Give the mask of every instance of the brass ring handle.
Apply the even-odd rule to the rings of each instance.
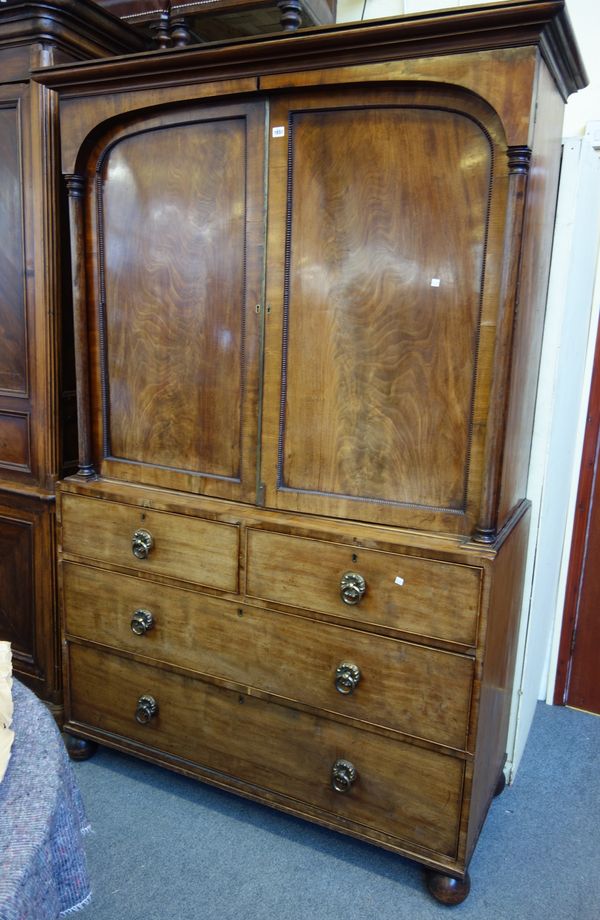
[[[352,763],[346,760],[340,759],[335,762],[332,768],[332,776],[331,774],[332,787],[337,793],[347,794],[358,777],[356,769]]]
[[[361,678],[361,672],[358,666],[352,663],[343,662],[336,667],[335,678],[335,686],[337,691],[343,695],[350,695],[357,687]]]
[[[132,553],[137,559],[144,560],[148,558],[150,552],[154,546],[154,540],[152,536],[148,531],[141,529],[135,531],[132,537]]]
[[[340,595],[343,602],[349,605],[355,605],[359,604],[366,591],[366,582],[362,575],[355,572],[346,572],[342,577],[340,584]]]
[[[154,618],[152,613],[148,610],[140,608],[135,611],[132,615],[131,624],[131,629],[134,634],[138,636],[144,636],[154,625]]]
[[[158,713],[158,704],[154,697],[146,694],[141,696],[138,701],[135,713],[135,718],[138,723],[144,725],[148,724]]]

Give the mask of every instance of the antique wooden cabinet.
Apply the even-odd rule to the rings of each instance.
[[[143,41],[125,25],[85,0],[53,0],[44,3],[15,1],[0,8],[0,637],[12,642],[15,672],[60,712],[61,682],[56,606],[54,492],[56,480],[71,465],[76,470],[75,395],[71,322],[63,322],[62,260],[59,242],[62,198],[57,151],[58,115],[55,93],[29,80],[32,68],[110,55],[143,48]]]
[[[69,191],[80,436],[80,472],[60,485],[60,547],[68,726],[81,755],[97,740],[395,851],[429,867],[429,888],[442,902],[458,902],[469,893],[468,864],[493,795],[501,789],[528,520],[525,487],[558,174],[563,100],[585,81],[562,1],[529,0],[350,26],[53,69],[37,77],[60,95],[63,169]]]

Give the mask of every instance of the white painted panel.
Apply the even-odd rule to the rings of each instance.
[[[405,0],[405,13],[418,13],[441,9],[456,8],[459,4],[454,0],[436,0],[436,2],[431,2],[431,0]]]
[[[404,12],[404,4],[403,0],[338,0],[337,7],[337,22],[346,22],[389,17],[400,15]]]
[[[566,538],[574,470],[579,467],[581,446],[577,441],[581,408],[587,401],[585,368],[593,320],[597,314],[593,302],[593,294],[600,233],[600,161],[588,138],[566,140],[564,149],[540,373],[528,489],[528,496],[532,502],[532,523],[526,572],[524,601],[517,657],[517,668],[509,734],[508,763],[511,780],[519,765],[538,699],[545,697],[546,677],[557,607],[562,610],[563,599],[559,596]]]

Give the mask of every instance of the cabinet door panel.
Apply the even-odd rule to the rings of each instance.
[[[226,497],[252,497],[255,490],[259,319],[254,308],[260,293],[262,178],[254,160],[250,166],[246,148],[254,141],[260,108],[232,111],[214,110],[193,118],[142,124],[112,144],[102,163],[98,218],[101,268],[101,301],[106,302],[100,324],[105,326],[104,382],[104,453],[120,478],[133,478],[154,484],[189,488]]]
[[[277,452],[275,488],[268,502],[278,506],[374,519],[385,506],[461,515],[467,507],[484,272],[492,182],[493,156],[491,139],[474,118],[445,106],[393,104],[390,93],[378,100],[372,91],[352,103],[313,100],[287,108],[288,149],[274,154],[270,183],[286,181],[282,323],[283,354],[279,392],[280,412],[269,439]],[[272,237],[281,227],[271,231],[270,263],[276,247]],[[283,103],[275,116],[284,123]]]
[[[0,97],[0,390],[12,394],[23,394],[27,388],[26,329],[26,313],[24,279],[23,222],[21,165],[19,140],[20,126],[20,111],[18,99],[4,100]]]

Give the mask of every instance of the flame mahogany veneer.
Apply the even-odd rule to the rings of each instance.
[[[36,77],[60,97],[62,165],[69,191],[79,415],[79,473],[60,484],[61,570],[66,656],[67,728],[77,738],[110,745],[411,857],[429,868],[429,891],[448,904],[469,894],[468,864],[492,798],[501,788],[529,516],[525,490],[558,174],[563,100],[586,82],[562,1],[526,0],[182,50],[141,54],[39,72]]]

